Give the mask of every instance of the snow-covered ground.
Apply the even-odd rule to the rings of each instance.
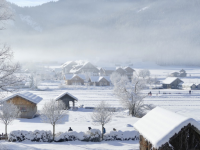
[[[44,88],[48,86],[48,90],[40,91],[29,91],[28,89],[24,89],[44,98],[38,105],[38,112],[43,108],[44,103],[54,98],[63,92],[66,91],[70,93],[79,99],[75,106],[82,105],[86,107],[93,107],[101,101],[105,101],[110,104],[114,107],[121,107],[120,103],[113,93],[112,87],[89,87],[69,86],[64,89],[59,89],[60,82],[45,82],[40,85]],[[192,91],[191,96],[187,90],[172,90],[170,89],[152,90],[149,89],[142,92],[148,93],[150,91],[154,94],[150,97],[145,98],[145,103],[150,103],[164,108],[170,110],[179,114],[193,118],[200,123],[200,91]],[[8,149],[34,149],[32,150],[41,149],[66,149],[66,147],[70,149],[139,149],[139,141],[107,141],[99,143],[86,142],[74,141],[76,142],[48,143],[27,142],[17,143],[11,143],[3,142],[3,145],[7,145]],[[78,111],[69,110],[69,116],[66,118],[65,123],[61,124],[56,127],[56,132],[63,132],[67,131],[70,126],[73,130],[78,132],[83,131],[83,132],[87,131],[89,127],[100,129],[102,128],[99,126],[93,126],[91,120],[91,116],[92,110],[80,108]],[[16,119],[12,124],[8,126],[8,132],[15,130],[25,130],[29,131],[40,130],[52,130],[52,126],[41,122],[40,115],[35,118],[31,119]],[[135,129],[132,127],[128,127],[128,124],[133,125],[139,118],[130,117],[123,111],[116,113],[113,118],[111,122],[105,126],[107,131],[107,132],[112,131],[113,128],[124,131],[131,130]],[[169,72],[178,71],[183,68],[168,69],[163,67],[158,67],[150,70],[152,75],[156,76],[161,80],[165,78]],[[184,79],[190,82],[195,82],[200,81],[200,68],[189,68],[185,70],[192,75]],[[4,131],[4,125],[0,123],[0,133]]]

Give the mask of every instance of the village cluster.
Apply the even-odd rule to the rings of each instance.
[[[189,77],[184,69],[179,72],[172,73],[163,80],[155,77],[151,77],[150,71],[146,69],[140,70],[133,69],[131,66],[125,67],[95,67],[92,63],[88,62],[71,61],[65,63],[61,66],[57,67],[44,69],[40,73],[37,69],[32,75],[30,70],[23,71],[19,73],[31,74],[30,79],[34,82],[38,82],[34,78],[39,76],[44,78],[42,79],[47,81],[46,74],[41,75],[47,70],[54,73],[54,78],[51,77],[47,80],[61,80],[66,85],[71,87],[76,86],[112,86],[113,92],[120,102],[122,111],[128,110],[128,114],[140,119],[132,125],[128,124],[127,127],[134,127],[134,129],[130,131],[121,131],[113,126],[113,130],[106,132],[104,125],[110,122],[117,109],[102,101],[94,107],[90,107],[76,106],[76,103],[80,100],[64,88],[62,92],[55,97],[50,98],[47,103],[45,103],[39,115],[43,122],[44,123],[50,123],[53,127],[53,133],[50,131],[41,131],[37,130],[33,131],[22,131],[14,130],[7,134],[7,127],[11,121],[5,124],[5,135],[0,136],[3,139],[7,139],[11,142],[33,141],[42,142],[54,142],[75,141],[89,141],[93,142],[125,140],[126,141],[136,141],[140,140],[140,150],[161,149],[169,149],[183,147],[187,146],[191,148],[195,147],[200,148],[200,141],[198,140],[200,137],[200,125],[196,120],[179,115],[175,113],[148,103],[145,103],[144,98],[148,97],[146,93],[141,92],[144,90],[150,91],[150,89],[159,91],[159,95],[162,89],[193,90],[200,90],[200,84],[184,82]],[[0,114],[1,119],[6,113],[9,104],[14,105],[11,112],[14,112],[18,116],[12,116],[11,120],[18,118],[33,119],[36,115],[38,111],[38,104],[43,101],[43,97],[30,92],[23,88],[24,91],[12,94],[4,98],[1,102],[1,110],[4,113]],[[102,126],[102,130],[89,128],[87,132],[80,132],[74,131],[70,126],[68,132],[55,133],[55,126],[68,111],[76,111],[79,109],[91,109],[92,115],[92,122]],[[43,91],[40,89],[30,89],[37,91]],[[148,96],[152,97],[152,92],[149,92]],[[166,126],[163,122],[169,122]],[[31,83],[29,79],[29,83],[37,85],[36,83]],[[135,110],[135,105],[137,105],[137,110]],[[152,125],[148,125],[150,121]],[[182,143],[178,142],[180,141],[185,141]]]

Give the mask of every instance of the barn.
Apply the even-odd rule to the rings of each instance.
[[[43,98],[40,97],[32,93],[28,92],[19,92],[21,93],[16,93],[3,99],[3,101],[6,101],[10,103],[11,102],[19,108],[20,112],[19,118],[25,118],[30,119],[34,117],[37,111],[37,105]]]
[[[161,83],[163,84],[163,88],[166,89],[178,89],[179,87],[179,85],[182,81],[183,83],[183,81],[176,77],[168,77]]]
[[[56,97],[55,98],[56,101],[61,101],[65,104],[65,108],[68,109],[72,108],[70,106],[70,102],[74,103],[73,104],[73,108],[75,108],[75,102],[79,100],[74,96],[67,92],[65,92],[61,94]]]
[[[200,124],[195,120],[191,118],[186,117],[170,111],[159,107],[156,107],[142,118],[134,124],[134,128],[140,133],[140,150],[194,150],[199,150],[200,148]]]

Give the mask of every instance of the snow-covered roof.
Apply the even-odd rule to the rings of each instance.
[[[71,80],[73,78],[74,74],[65,74],[65,79],[67,80]]]
[[[102,69],[106,71],[107,70],[115,71],[116,69],[116,67],[102,67]]]
[[[110,82],[110,80],[109,76],[91,76],[90,78],[91,82],[98,82],[104,78],[105,79],[109,82]]]
[[[63,67],[65,67],[74,61],[69,61],[65,62],[62,66]]]
[[[84,80],[85,80],[85,75],[83,74],[66,74],[65,77],[66,80],[70,80],[77,76]]]
[[[157,107],[155,108],[134,124],[134,128],[139,131],[141,135],[149,141],[150,141],[155,148],[159,148],[162,145],[169,141],[169,140],[174,134],[179,132],[183,127],[188,125],[190,122],[190,124],[195,126],[199,131],[200,129],[200,124],[195,120],[191,118],[186,117],[170,111],[159,107]]]
[[[185,83],[181,82],[180,84],[179,82],[179,85],[186,86],[192,86],[197,84],[191,83]]]
[[[19,92],[21,93],[16,93],[7,97],[4,99],[2,100],[5,101],[9,100],[17,96],[21,97],[31,102],[36,104],[40,102],[43,98],[36,95],[32,93],[28,92]]]
[[[91,76],[90,78],[91,82],[99,82],[99,78],[101,77],[98,76]]]
[[[77,98],[71,94],[67,92],[64,92],[62,93],[53,99],[58,100],[62,97],[66,95],[68,95],[78,101],[78,98]]]
[[[166,79],[161,82],[164,84],[171,84],[173,82],[177,79],[179,78],[176,77],[167,77]]]

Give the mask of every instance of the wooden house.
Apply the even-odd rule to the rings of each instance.
[[[117,67],[103,67],[99,69],[99,75],[102,76],[110,76],[114,71],[115,73],[116,68]]]
[[[178,114],[159,107],[156,107],[134,124],[134,128],[140,133],[140,150],[199,150],[200,148],[200,125],[196,120]]]
[[[181,82],[180,84],[179,82],[179,89],[192,90],[196,90],[197,88],[197,86],[193,83],[185,83]]]
[[[179,71],[180,73],[179,72],[179,77],[186,77],[187,75],[186,71],[183,69]]]
[[[73,66],[77,65],[77,62],[73,61],[69,61],[65,62],[62,66],[62,70],[64,74],[69,74],[71,69],[73,68]]]
[[[122,69],[124,68],[119,67],[117,69],[116,67],[116,72],[120,74],[121,75],[126,75],[127,71],[126,73],[126,70]]]
[[[174,72],[170,74],[170,77],[179,77],[179,72]]]
[[[161,83],[163,84],[163,88],[166,89],[178,89],[179,87],[179,85],[182,81],[183,83],[183,81],[176,77],[168,77]]]
[[[123,68],[126,72],[126,74],[129,80],[131,81],[133,76],[133,74],[135,70],[133,68],[129,67],[125,67]]]
[[[89,62],[84,62],[86,63],[75,65],[70,71],[70,73],[75,74],[79,74],[90,73],[94,76],[98,76],[99,74],[99,69],[95,66]]]
[[[196,89],[199,90],[200,90],[200,84],[198,84],[200,83],[196,84]]]
[[[20,92],[22,93],[17,93],[7,97],[2,101],[5,101],[11,103],[11,102],[19,108],[20,113],[19,118],[26,118],[30,119],[34,117],[37,111],[37,105],[43,98],[40,97],[32,93],[28,92]]]
[[[85,76],[81,74],[67,74],[65,75],[64,76],[65,84],[68,85],[84,85]]]
[[[61,94],[54,99],[57,101],[61,101],[65,104],[65,108],[68,109],[70,109],[71,108],[70,103],[71,101],[73,103],[73,107],[72,105],[73,109],[75,106],[75,102],[79,100],[74,96],[71,94],[67,92],[65,92]]]
[[[90,86],[110,86],[110,78],[107,76],[102,77],[104,76],[91,76],[90,78],[89,76],[89,81],[88,81]]]

